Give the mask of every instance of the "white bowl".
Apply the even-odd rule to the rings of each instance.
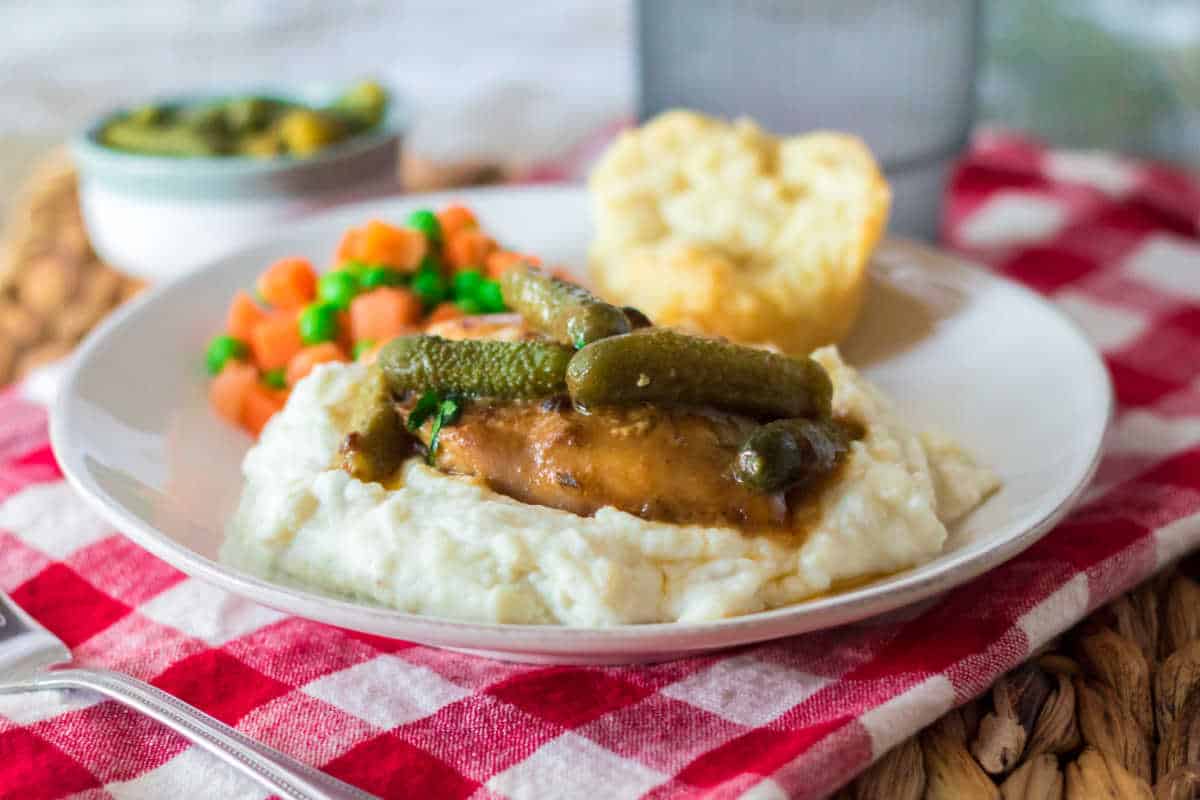
[[[403,220],[412,210],[457,201],[469,203],[489,231],[515,248],[540,254],[548,263],[581,265],[590,235],[586,193],[579,188],[472,190],[451,195],[398,198],[347,208],[280,230],[268,239],[151,292],[117,312],[83,344],[59,395],[50,426],[54,450],[67,477],[120,531],[185,572],[279,609],[346,628],[510,659],[574,663],[614,663],[655,660],[840,625],[920,600],[960,584],[1029,547],[1066,513],[1095,468],[1113,399],[1106,371],[1098,355],[1073,323],[1037,294],[932,248],[896,241],[885,243],[872,263],[872,282],[862,318],[842,352],[895,399],[902,416],[919,428],[935,425],[953,436],[1004,480],[1003,488],[953,529],[943,553],[927,564],[845,591],[765,612],[711,622],[634,625],[597,628],[472,623],[407,613],[268,582],[217,561],[226,523],[241,491],[240,462],[252,440],[210,411],[201,357],[206,340],[221,327],[225,306],[233,292],[250,285],[263,265],[283,256],[327,254],[345,229],[370,217]]]
[[[393,92],[387,117],[375,128],[305,158],[279,157],[267,159],[233,156],[179,158],[137,154],[105,147],[98,138],[103,127],[123,109],[101,116],[71,143],[79,173],[81,206],[91,242],[101,258],[120,269],[153,280],[174,277],[225,252],[271,228],[280,221],[351,200],[398,191],[397,172],[401,135],[408,123]],[[297,92],[256,89],[235,90],[208,95],[166,98],[163,102],[182,104],[255,94],[321,105],[333,99],[334,91],[316,88]]]

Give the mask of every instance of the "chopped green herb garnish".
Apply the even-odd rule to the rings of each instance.
[[[408,430],[415,432],[429,419],[433,419],[426,461],[432,465],[436,456],[439,435],[442,428],[456,422],[461,415],[465,400],[455,394],[442,398],[436,391],[430,390],[422,395],[408,416],[407,423]]]
[[[460,401],[456,398],[447,398],[440,403],[432,425],[428,457],[429,463],[433,463],[437,450],[440,431],[445,426],[452,425],[461,415],[462,407]]]
[[[424,393],[420,398],[408,416],[407,425],[408,430],[415,432],[423,425],[425,421],[437,411],[441,399],[437,392],[432,390]]]

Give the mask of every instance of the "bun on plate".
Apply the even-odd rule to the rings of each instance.
[[[589,178],[597,234],[590,252],[591,276],[599,292],[618,304],[635,305],[657,323],[688,328],[740,342],[771,345],[788,352],[803,353],[842,338],[853,325],[861,305],[868,260],[885,227],[891,191],[870,151],[856,136],[819,131],[789,138],[774,137],[746,118],[730,122],[687,111],[670,111],[617,138]]]

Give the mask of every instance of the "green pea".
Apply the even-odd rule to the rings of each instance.
[[[433,272],[441,275],[443,272],[443,265],[439,258],[433,252],[428,252],[421,260],[416,271],[419,274],[425,272]]]
[[[484,280],[478,288],[474,296],[483,309],[484,313],[496,313],[505,311],[507,308],[504,302],[501,285],[497,280]]]
[[[299,329],[302,340],[307,346],[337,339],[339,330],[338,317],[339,308],[327,303],[313,303],[304,309],[299,318]]]
[[[412,290],[427,308],[431,308],[446,299],[448,291],[445,279],[437,272],[429,271],[420,271],[414,276],[411,286]]]
[[[351,301],[360,290],[359,279],[349,271],[339,270],[323,274],[318,282],[317,293],[319,300],[344,310],[349,307]]]
[[[424,234],[431,245],[438,245],[442,239],[442,234],[439,221],[435,214],[426,208],[412,212],[407,221],[409,227],[420,231]]]
[[[284,368],[280,367],[266,372],[262,375],[262,380],[264,384],[273,389],[283,389],[287,388],[286,372]]]
[[[363,339],[354,343],[352,350],[353,357],[356,361],[363,356],[363,355],[375,346],[376,342],[370,339]]]
[[[478,291],[484,280],[483,275],[476,269],[466,269],[458,272],[454,275],[452,282],[453,295],[457,299],[475,299]]]
[[[483,312],[483,307],[475,298],[469,297],[463,297],[456,300],[456,304],[466,315],[475,315]]]
[[[215,375],[219,374],[230,359],[239,360],[245,358],[248,352],[248,348],[245,342],[232,336],[223,334],[215,337],[210,341],[206,354],[206,366],[209,373]]]
[[[345,261],[340,265],[339,269],[350,273],[357,277],[361,277],[364,272],[371,266],[365,262],[355,259],[350,259]]]
[[[367,290],[384,286],[398,286],[404,284],[404,278],[403,274],[391,268],[382,266],[372,266],[365,269],[361,276],[360,283],[363,289]]]

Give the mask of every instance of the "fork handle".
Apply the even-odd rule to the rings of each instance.
[[[253,740],[221,722],[153,686],[120,673],[104,670],[68,668],[39,674],[10,689],[58,689],[81,688],[94,690],[158,721],[288,800],[368,800],[373,796]],[[0,692],[11,687],[3,686]]]

